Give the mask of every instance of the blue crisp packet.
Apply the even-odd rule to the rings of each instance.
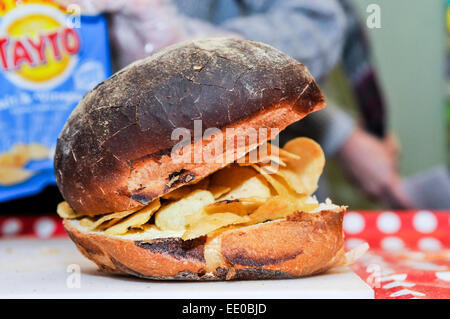
[[[50,1],[38,0],[23,2],[17,5],[15,0],[0,1],[0,202],[37,193],[46,185],[55,183],[52,158],[58,135],[71,112],[86,92],[111,75],[111,67],[107,34],[107,26],[104,16],[72,16],[64,9]]]

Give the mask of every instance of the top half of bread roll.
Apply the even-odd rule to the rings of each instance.
[[[171,150],[179,141],[171,137],[175,128],[184,128],[193,132],[195,120],[201,120],[202,131],[214,127],[224,132],[228,128],[234,128],[236,133],[240,130],[267,128],[269,134],[251,145],[247,145],[245,150],[235,146],[232,152],[238,157],[274,136],[290,124],[323,107],[325,101],[314,79],[304,65],[283,53],[268,45],[247,40],[224,38],[211,38],[186,42],[171,46],[147,58],[136,62],[121,70],[86,94],[71,114],[59,137],[55,155],[55,172],[58,185],[65,199],[76,212],[91,215],[126,210],[147,204],[158,197],[188,183],[193,183],[227,165],[228,161],[184,163],[175,163],[171,157]],[[207,148],[209,143],[220,143],[213,139],[209,141],[192,139],[192,143],[202,143],[201,148]],[[229,133],[225,138],[235,138]]]

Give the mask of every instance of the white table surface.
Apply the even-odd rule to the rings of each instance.
[[[374,291],[346,266],[321,275],[298,279],[253,281],[207,282],[184,282],[152,281],[129,277],[107,275],[97,271],[97,267],[81,255],[70,240],[65,238],[44,240],[32,239],[6,239],[0,240],[0,298],[148,298],[152,299],[163,298],[187,298],[191,299],[202,298],[231,298],[235,299],[244,298],[277,298],[281,299],[300,298],[374,298]],[[79,276],[70,271],[71,265],[78,265],[81,272]],[[78,283],[79,287],[72,287]],[[68,284],[73,284],[71,289]]]

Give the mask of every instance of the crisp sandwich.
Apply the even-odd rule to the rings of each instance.
[[[320,145],[308,138],[298,138],[289,142],[282,150],[271,144],[263,145],[268,152],[265,156],[256,157],[260,160],[249,164],[241,160],[231,164],[198,182],[180,187],[143,207],[121,212],[113,212],[99,216],[90,217],[86,214],[77,214],[65,201],[59,204],[57,211],[62,218],[80,220],[80,225],[85,225],[92,231],[104,232],[109,235],[124,235],[132,233],[144,233],[148,230],[166,232],[180,232],[182,240],[188,240],[225,230],[228,226],[241,227],[285,218],[296,211],[313,213],[322,210],[319,208],[334,209],[339,207],[330,202],[321,205],[311,197],[317,188],[317,184],[325,164],[325,158]]]

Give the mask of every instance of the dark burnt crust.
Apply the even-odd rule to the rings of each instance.
[[[167,254],[177,259],[192,259],[197,260],[203,262],[205,261],[204,254],[204,245],[206,240],[206,236],[205,236],[191,240],[184,241],[180,238],[171,238],[157,239],[150,241],[135,241],[136,245],[141,248],[151,250],[151,251],[163,254]]]
[[[170,173],[168,177],[168,181],[165,186],[164,191],[164,192],[168,192],[173,188],[180,184],[187,184],[191,182],[196,178],[195,174],[183,168],[181,170]]]
[[[208,278],[203,278],[204,274],[203,272],[198,273],[194,273],[190,271],[183,271],[179,273],[172,277],[151,276],[143,274],[127,267],[112,257],[111,260],[116,269],[112,271],[107,267],[99,270],[110,273],[114,273],[117,275],[131,275],[141,279],[151,280],[166,281],[170,280],[171,281],[196,281],[204,279],[208,281]],[[209,280],[213,280],[211,277]]]
[[[212,281],[235,280],[269,280],[290,279],[297,278],[289,274],[281,271],[275,271],[263,269],[257,269],[253,268],[236,270],[233,275],[227,278],[227,274],[230,273],[230,269],[220,268],[216,270],[215,276],[211,276],[203,272],[195,273],[188,271],[183,271],[172,277],[166,277],[150,276],[134,271],[113,258],[111,259],[117,270],[113,270],[103,266],[98,269],[101,271],[111,273],[115,273],[119,275],[131,275],[141,279],[151,280],[168,281]],[[323,273],[326,269],[322,269],[316,273]],[[121,273],[116,273],[118,269]]]
[[[171,191],[170,187],[152,192],[152,184],[142,185],[147,188],[122,190],[127,186],[128,180],[135,171],[135,164],[145,158],[161,159],[178,141],[171,139],[172,130],[177,127],[183,127],[193,131],[193,120],[201,119],[203,131],[212,127],[222,128],[245,121],[271,109],[286,105],[292,106],[293,111],[303,116],[324,105],[324,99],[317,85],[305,66],[270,46],[246,40],[228,39],[205,39],[172,46],[146,59],[134,63],[100,84],[83,98],[68,120],[58,139],[55,155],[55,172],[58,186],[67,202],[78,212],[99,214],[146,204],[161,193]],[[180,181],[176,188],[188,182]]]
[[[276,258],[268,257],[256,258],[247,256],[245,251],[240,251],[238,250],[227,256],[227,259],[230,263],[235,264],[246,266],[256,267],[260,267],[268,265],[275,265],[280,264],[286,261],[294,259],[299,255],[303,253],[301,249],[297,251],[283,256],[277,256]]]
[[[240,269],[236,270],[235,275],[228,280],[259,280],[280,279],[291,279],[295,277],[287,273],[278,270],[276,271],[268,270],[264,269],[251,268],[247,269]]]
[[[214,276],[209,275],[202,271],[195,273],[188,271],[182,271],[172,277],[167,277],[149,276],[136,271],[124,265],[115,259],[111,258],[112,262],[117,269],[112,271],[109,267],[100,267],[100,270],[106,272],[115,272],[119,271],[122,274],[131,275],[143,279],[158,280],[165,281],[169,280],[186,281],[197,281],[201,280],[206,281],[229,280],[266,280],[287,279],[291,279],[296,277],[281,271],[275,271],[263,269],[253,268],[233,270],[222,268],[217,268]],[[327,269],[323,269],[316,272],[321,273]],[[231,272],[232,276],[228,276]]]
[[[135,245],[140,248],[152,251],[152,252],[169,255],[178,260],[187,259],[205,262],[204,253],[204,245],[206,241],[206,237],[204,236],[191,240],[184,241],[180,238],[168,238],[156,239],[149,241],[135,241]],[[66,231],[72,241],[78,246],[85,250],[88,254],[101,255],[103,254],[102,250],[96,245],[90,241],[83,240],[76,236],[66,229]]]
[[[138,193],[141,191],[145,189],[144,187],[143,189],[139,189],[139,190],[130,194],[129,197],[139,203],[143,205],[148,205],[153,199],[157,197],[157,195],[151,195],[147,193]]]
[[[157,280],[165,281],[167,280],[188,281],[200,280],[203,275],[203,272],[198,273],[194,273],[190,271],[184,271],[180,272],[173,277],[169,277],[149,276],[136,271],[124,265],[116,259],[112,258],[110,259],[116,268],[115,272],[117,273],[117,270],[119,270],[121,275],[125,274],[134,276],[138,278],[144,279]],[[107,268],[103,269],[100,269],[106,272],[111,272],[111,270]]]
[[[240,269],[234,270],[218,267],[215,272],[215,279],[218,280],[260,280],[283,279],[291,279],[295,277],[287,273],[277,270],[276,271],[263,269],[259,268],[254,268]]]
[[[281,271],[274,271],[262,269],[241,269],[236,271],[233,276],[226,278],[228,272],[230,271],[224,268],[222,272],[216,273],[215,277],[207,275],[203,272],[195,273],[188,271],[179,272],[178,274],[172,277],[167,277],[149,276],[135,271],[125,266],[113,258],[112,261],[117,269],[121,271],[120,275],[131,275],[141,279],[165,281],[201,281],[246,280],[269,280],[290,279],[297,278]],[[111,272],[111,269],[105,268],[99,271]]]

